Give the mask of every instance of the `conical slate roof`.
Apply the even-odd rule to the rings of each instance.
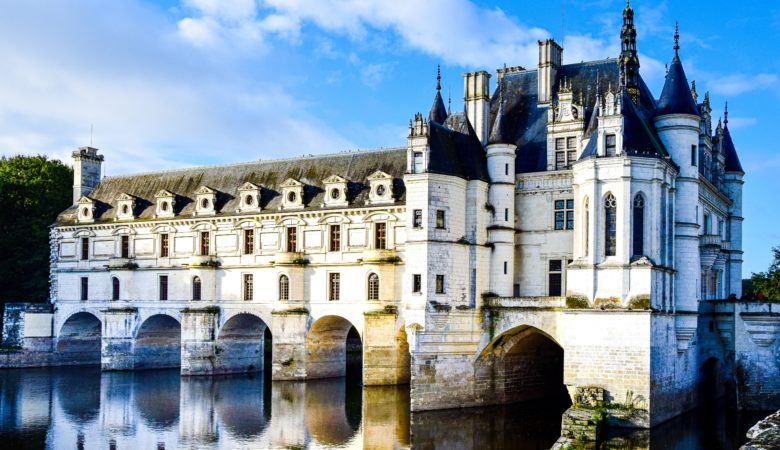
[[[745,173],[742,167],[728,127],[727,122],[723,132],[722,148],[725,158],[725,170],[728,172],[738,172]]]
[[[429,123],[434,123],[443,124],[447,118],[448,114],[441,95],[441,84],[440,65],[437,71],[437,79],[436,92],[433,104],[429,114]]]
[[[668,71],[662,93],[657,105],[656,116],[671,114],[682,114],[699,115],[699,111],[689,86],[679,55],[679,34],[676,30],[675,35],[675,54]]]
[[[503,82],[499,81],[499,94],[500,98],[499,103],[499,107],[488,140],[488,144],[502,144],[511,143],[511,138],[507,137],[504,113]]]

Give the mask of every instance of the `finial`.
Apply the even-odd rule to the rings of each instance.
[[[710,105],[710,101],[709,92],[710,91],[705,92],[704,103],[704,104],[708,106]]]
[[[696,88],[696,82],[694,79],[692,82],[691,90],[693,98],[696,103],[698,103],[698,94]]]
[[[679,50],[680,46],[679,45],[679,24],[677,20],[675,26],[675,31],[674,39],[675,41],[674,48],[676,55]]]
[[[448,117],[451,113],[451,90],[452,89],[448,88],[448,111],[447,109]]]
[[[437,64],[437,84],[436,88],[438,92],[439,91],[441,90],[441,86],[440,81],[441,81],[440,68],[440,64]]]
[[[726,126],[727,128],[728,122],[728,104],[727,100],[725,104],[724,115],[724,126]]]

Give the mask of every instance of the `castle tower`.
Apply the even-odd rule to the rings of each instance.
[[[80,147],[78,150],[73,152],[72,155],[74,162],[73,205],[83,196],[89,194],[100,181],[101,177],[101,167],[104,159],[103,155],[97,155],[98,149],[91,147]]]
[[[733,202],[729,210],[728,227],[728,238],[730,242],[728,276],[726,283],[727,295],[734,294],[739,298],[742,294],[742,224],[743,220],[742,205],[742,194],[744,173],[728,127],[728,105],[726,105],[723,131],[720,143],[725,159],[724,172],[722,180],[722,186],[727,195]]]
[[[484,71],[479,71],[463,74],[464,84],[464,109],[467,117],[480,141],[483,145],[487,142],[488,134],[490,106],[490,99],[489,95],[490,87],[490,79],[491,75]]]
[[[488,229],[488,242],[493,245],[490,263],[490,291],[502,297],[509,297],[513,295],[514,273],[515,219],[515,152],[517,147],[506,134],[506,129],[504,111],[503,80],[500,79],[498,89],[500,98],[498,111],[488,140],[487,151],[487,168],[491,180],[488,194],[489,202],[494,207],[491,225]]]
[[[676,28],[675,35],[674,56],[669,68],[665,83],[656,111],[654,120],[658,134],[665,147],[679,168],[674,196],[674,267],[675,271],[674,292],[674,303],[676,310],[696,311],[698,300],[700,296],[701,268],[699,244],[698,203],[699,191],[699,170],[697,166],[700,118],[698,108],[693,98],[679,55],[679,34]]]

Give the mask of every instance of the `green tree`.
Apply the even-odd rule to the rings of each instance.
[[[24,156],[0,157],[0,303],[13,302],[43,302],[48,299],[49,273],[49,227],[60,213],[72,204],[73,170],[58,160],[51,160],[44,156]]]
[[[753,292],[757,295],[762,294],[765,299],[780,300],[780,246],[772,248],[773,256],[773,261],[769,268],[766,272],[754,273],[751,277]]]

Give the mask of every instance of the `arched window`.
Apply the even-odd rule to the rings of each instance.
[[[633,204],[633,256],[639,256],[644,255],[644,220],[645,200],[642,194],[637,194],[634,199]]]
[[[279,301],[285,301],[289,300],[289,278],[285,275],[281,275],[279,279]]]
[[[617,203],[613,194],[609,193],[605,198],[604,202],[605,214],[605,256],[615,256],[617,244],[616,239],[616,207]]]
[[[583,240],[584,246],[583,244],[584,255],[588,257],[589,251],[589,200],[586,196],[584,200],[583,215]]]
[[[118,278],[116,277],[112,277],[112,300],[119,300],[120,296],[120,282]]]
[[[201,280],[199,277],[195,276],[193,279],[192,284],[192,299],[195,300],[201,300],[202,298],[202,285]]]
[[[379,300],[379,279],[378,274],[372,273],[368,276],[368,300],[372,301]]]

